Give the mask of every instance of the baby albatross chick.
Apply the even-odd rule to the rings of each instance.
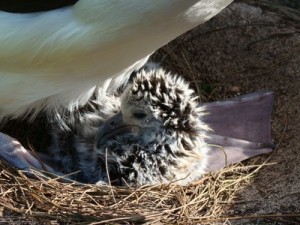
[[[53,141],[48,150],[47,155],[42,157],[44,163],[59,174],[67,174],[81,171],[70,178],[81,182],[118,185],[126,185],[135,186],[173,182],[184,185],[200,177],[205,173],[245,159],[257,155],[270,152],[272,148],[270,133],[270,116],[272,109],[272,92],[260,92],[225,101],[203,104],[199,104],[193,90],[181,77],[169,74],[161,69],[150,69],[137,72],[131,83],[124,90],[120,98],[112,96],[98,100],[92,99],[87,103],[89,109],[71,117],[74,125],[70,133],[53,126]],[[12,160],[0,151],[0,156],[20,169],[19,165],[30,165],[38,169],[42,169],[37,162],[33,164],[31,157],[23,157],[31,152],[22,150],[22,156],[26,162],[25,164],[16,152],[14,155],[17,160]]]
[[[207,163],[207,155],[208,147],[204,139],[210,128],[200,120],[205,110],[198,103],[193,90],[189,86],[181,77],[171,75],[160,69],[148,69],[139,71],[123,92],[120,98],[110,96],[106,102],[101,100],[93,103],[97,105],[94,112],[89,111],[81,112],[81,118],[85,118],[84,122],[76,121],[71,133],[53,127],[53,140],[52,145],[48,150],[58,169],[57,170],[66,174],[81,171],[70,178],[83,182],[94,183],[110,183],[114,185],[127,185],[131,186],[175,182],[183,184],[196,179],[204,173]],[[118,105],[118,113],[116,113],[116,105]],[[95,110],[102,107],[100,111]],[[106,120],[102,119],[111,116]],[[106,116],[103,112],[110,115]],[[72,117],[79,118],[77,115]]]
[[[96,147],[97,157],[103,160],[107,157],[109,174],[111,182],[117,182],[121,184],[138,185],[149,184],[168,183],[173,181],[181,184],[185,184],[199,177],[204,173],[207,163],[207,158],[208,146],[205,140],[206,135],[209,130],[208,126],[202,122],[201,118],[204,114],[204,108],[199,105],[195,96],[194,92],[184,80],[180,77],[171,75],[160,69],[156,70],[142,71],[137,74],[133,81],[125,90],[121,97],[121,111],[103,124],[99,129],[96,140]],[[103,171],[105,163],[101,163],[100,167],[97,171]]]

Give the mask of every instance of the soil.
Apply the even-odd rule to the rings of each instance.
[[[241,3],[234,3],[220,14],[208,22],[173,41],[155,54],[152,60],[159,62],[170,70],[183,75],[195,83],[203,101],[219,100],[228,97],[263,90],[270,90],[274,92],[275,98],[272,120],[272,132],[274,143],[278,146],[270,156],[261,156],[250,160],[246,163],[261,163],[270,157],[268,162],[273,164],[262,168],[251,184],[246,184],[233,204],[228,209],[228,214],[246,216],[253,218],[246,220],[229,220],[227,224],[300,224],[300,135],[300,103],[300,22],[292,20],[285,15],[267,9]],[[290,214],[285,217],[279,217],[281,213]],[[267,215],[279,213],[277,217]]]

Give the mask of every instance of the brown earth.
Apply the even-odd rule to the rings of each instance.
[[[292,20],[285,15],[257,7],[240,3],[234,3],[220,14],[208,22],[177,39],[159,51],[153,58],[172,71],[187,76],[190,80],[194,81],[204,101],[210,101],[261,90],[272,90],[275,95],[274,109],[272,119],[272,135],[277,148],[270,157],[269,163],[274,163],[261,169],[251,184],[246,184],[236,200],[228,210],[233,215],[249,216],[254,218],[249,220],[228,221],[228,224],[300,224],[300,134],[300,92],[300,22]],[[247,163],[261,163],[270,156],[261,156],[248,161]],[[286,213],[287,217],[262,216],[255,218],[258,214],[269,214]]]

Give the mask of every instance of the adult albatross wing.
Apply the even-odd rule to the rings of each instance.
[[[150,54],[181,34],[210,19],[228,5],[232,0],[138,0],[124,0],[120,1],[102,0],[79,0],[74,5],[49,11],[29,13],[19,13],[0,12],[0,118],[9,115],[18,117],[30,111],[33,116],[42,110],[46,110],[51,115],[55,109],[60,108],[71,110],[84,103],[89,99],[94,86],[101,85],[107,79],[114,76],[122,75],[118,82],[122,83],[126,82],[128,76],[132,71],[140,68],[147,60]]]
[[[71,5],[73,5],[79,0],[47,0],[49,1],[42,0],[44,1],[38,0],[25,0],[27,1],[21,0],[1,0],[0,3],[0,10],[3,11],[15,13],[28,13],[46,11],[52,10],[64,7]]]

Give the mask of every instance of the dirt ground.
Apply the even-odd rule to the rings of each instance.
[[[247,184],[228,210],[233,215],[251,215],[275,213],[288,213],[290,217],[282,218],[265,218],[235,221],[228,221],[228,224],[300,224],[300,143],[300,103],[300,21],[294,21],[279,13],[251,5],[235,3],[210,21],[177,39],[161,50],[153,57],[155,61],[159,61],[170,70],[186,76],[196,83],[204,101],[209,101],[262,90],[272,90],[275,95],[274,109],[272,119],[272,135],[277,148],[270,157],[269,162],[274,164],[262,168],[251,184]],[[270,156],[260,156],[246,163],[261,163]]]

